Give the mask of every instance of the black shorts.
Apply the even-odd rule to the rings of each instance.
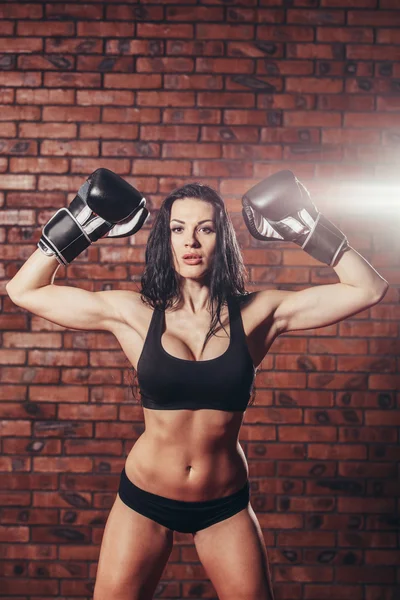
[[[167,498],[146,491],[136,486],[127,476],[124,468],[122,469],[118,493],[122,501],[128,506],[134,510],[171,530],[183,533],[194,533],[211,525],[230,517],[247,507],[250,499],[250,491],[249,480],[247,480],[243,488],[228,496],[205,501],[184,501]]]

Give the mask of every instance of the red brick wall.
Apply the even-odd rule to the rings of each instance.
[[[399,352],[399,270],[400,8],[398,0],[227,0],[102,3],[87,1],[81,3],[0,3],[0,145],[1,335],[0,366],[1,380],[0,547],[3,599],[90,598],[105,521],[113,503],[124,458],[143,429],[142,409],[132,401],[127,378],[127,360],[111,334],[66,330],[14,306],[3,287],[35,249],[43,225],[59,207],[67,205],[88,174],[101,165],[115,171],[146,193],[152,212],[171,189],[192,180],[209,183],[222,193],[237,231],[250,277],[248,289],[274,288],[295,289],[339,281],[333,270],[313,260],[295,245],[260,243],[250,237],[240,215],[242,193],[260,179],[280,169],[291,168],[309,188],[318,207],[348,234],[350,243],[391,283],[382,303],[330,327],[287,334],[277,339],[258,373],[256,404],[247,411],[239,438],[249,460],[253,507],[263,530],[269,554],[277,600],[393,600],[399,588],[398,426]],[[145,245],[152,220],[134,238],[97,242],[68,267],[58,269],[57,282],[95,290],[114,288],[136,289],[143,269]],[[210,598],[216,595],[197,557],[190,536],[176,534],[167,579],[161,579],[160,598]],[[183,569],[194,562],[191,576]]]

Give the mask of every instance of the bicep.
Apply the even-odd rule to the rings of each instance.
[[[281,296],[274,315],[279,328],[282,333],[297,330],[302,330],[323,327],[339,322],[364,310],[380,301],[383,296],[375,297],[367,290],[341,283],[321,285],[295,292],[279,291]]]
[[[68,328],[82,330],[111,330],[114,323],[122,318],[118,305],[118,296],[127,292],[120,290],[112,290],[93,292],[74,287],[51,284],[25,293],[14,298],[10,296],[14,303],[34,314],[61,326]]]

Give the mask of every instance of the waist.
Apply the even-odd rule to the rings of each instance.
[[[177,444],[161,443],[150,436],[142,434],[128,455],[125,466],[126,473],[129,479],[139,487],[157,495],[190,501],[199,501],[226,495],[233,493],[244,486],[248,478],[248,466],[243,450],[238,441],[234,446],[228,445],[221,447],[215,446],[213,450],[204,447],[190,448]]]

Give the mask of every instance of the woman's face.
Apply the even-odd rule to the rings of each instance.
[[[174,201],[171,208],[170,225],[171,246],[174,262],[174,268],[182,277],[198,279],[202,277],[211,266],[216,245],[216,233],[214,217],[214,206],[207,202],[193,198],[187,198]],[[190,263],[185,261],[184,256],[190,254],[195,254],[202,260],[195,260]]]

